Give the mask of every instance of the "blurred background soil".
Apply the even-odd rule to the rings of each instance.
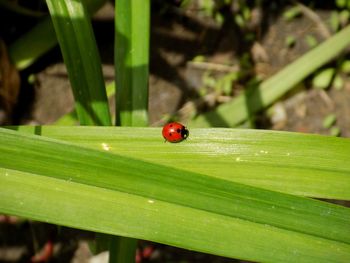
[[[203,80],[209,68],[219,76],[242,66],[242,55],[248,52],[252,57],[250,71],[266,79],[308,51],[310,46],[305,39],[310,36],[319,41],[325,40],[332,32],[323,29],[329,18],[331,9],[327,3],[320,3],[313,9],[311,14],[302,15],[290,22],[282,17],[282,13],[291,6],[293,2],[279,1],[271,1],[260,9],[252,10],[253,19],[247,27],[259,37],[248,45],[241,41],[245,32],[229,25],[218,25],[213,18],[199,15],[195,8],[184,10],[178,7],[178,1],[158,1],[152,3],[151,39],[150,52],[149,106],[150,126],[160,126],[173,114],[177,114],[180,119],[192,114],[192,108],[204,106],[200,88],[204,85]],[[13,97],[10,103],[0,105],[0,121],[9,124],[51,124],[65,114],[72,111],[74,102],[66,70],[61,57],[59,48],[57,46],[31,67],[20,74],[21,78],[33,78],[32,85],[22,85],[18,91],[8,96]],[[330,114],[334,114],[336,118],[334,123],[342,137],[350,137],[350,85],[348,80],[342,89],[310,89],[310,80],[308,79],[267,111],[257,116],[257,128],[314,133],[330,135],[331,130],[323,125],[325,117]],[[32,256],[51,246],[52,255],[47,262],[88,262],[92,256],[87,242],[93,239],[93,233],[40,223],[2,216],[0,224],[0,262],[30,262]],[[114,24],[114,6],[108,2],[94,17],[93,24],[103,63],[103,70],[107,83],[114,80],[113,58]],[[138,256],[142,262],[242,262],[189,251],[149,242],[141,241]],[[9,33],[2,36],[8,45],[15,39],[14,35],[25,28],[17,28],[15,23],[10,25],[13,19],[0,25],[1,32]],[[206,96],[204,110],[230,99],[230,96],[216,97],[210,102],[210,91]],[[286,38],[292,35],[296,40],[292,47],[286,45]],[[205,63],[200,64],[191,63],[200,56],[205,57]],[[231,93],[238,94],[244,87],[238,87]],[[4,19],[6,11],[2,10],[0,14]],[[91,261],[90,262],[104,262],[101,254],[102,261]],[[225,15],[226,10],[220,10]]]

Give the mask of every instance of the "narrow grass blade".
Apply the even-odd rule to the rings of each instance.
[[[218,106],[215,110],[201,115],[189,122],[189,127],[207,127],[211,126],[220,127],[234,127],[246,120],[250,116],[268,106],[278,99],[288,91],[321,66],[328,62],[350,45],[350,25],[345,28],[294,62],[287,66],[275,75],[265,81],[257,88],[251,89],[235,98],[230,102]]]
[[[107,97],[105,91],[100,59],[89,18],[83,1],[47,0],[48,5],[57,36],[67,68],[75,99],[76,105],[76,110],[80,123],[86,125],[111,125]]]
[[[36,128],[42,135],[75,143],[83,146],[114,153],[172,167],[200,173],[232,181],[263,188],[292,194],[322,198],[350,200],[350,163],[348,159],[350,155],[350,139],[296,133],[255,130],[225,129],[191,129],[189,139],[179,144],[164,143],[160,128],[64,127],[41,126]],[[23,131],[34,133],[35,127],[20,126],[15,128]]]
[[[121,126],[148,126],[148,80],[149,48],[150,0],[115,0],[115,75],[117,91],[116,89],[116,125]],[[111,246],[116,243],[115,249],[110,250],[110,262],[130,263],[134,262],[135,251],[137,240],[123,237],[119,237],[112,240]]]
[[[112,238],[110,244],[110,255],[109,262],[114,262],[114,263],[118,262],[125,263],[131,262],[135,262],[135,257],[137,246],[137,244],[138,240],[133,238],[118,236],[112,236]]]
[[[350,260],[350,209],[319,201],[251,187],[208,176],[142,161],[106,152],[80,147],[40,136],[27,135],[0,128],[0,212],[28,217],[38,220],[106,233],[150,240],[219,255],[257,261],[282,262],[346,262]]]
[[[147,113],[148,107],[148,75],[149,53],[149,32],[150,10],[150,0],[123,0],[115,2],[115,64],[116,86],[116,124],[126,126],[148,126],[148,117]]]

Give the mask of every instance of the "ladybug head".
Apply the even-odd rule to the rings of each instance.
[[[188,137],[189,133],[189,132],[184,126],[181,130],[181,134],[182,138],[186,139]]]

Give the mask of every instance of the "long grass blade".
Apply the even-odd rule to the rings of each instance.
[[[122,155],[176,168],[208,175],[223,179],[272,190],[304,196],[323,198],[350,200],[350,163],[348,159],[350,155],[350,140],[345,138],[285,132],[280,132],[257,130],[223,129],[191,129],[189,138],[181,144],[175,144],[164,143],[160,128],[64,127],[53,127],[49,126],[31,127],[22,126],[14,128],[34,134],[37,128],[42,135],[75,143],[79,145]]]
[[[346,262],[350,260],[350,209],[319,201],[261,189],[231,182],[217,178],[146,162],[106,152],[81,147],[41,136],[26,135],[13,131],[0,128],[0,212],[28,217],[33,219],[101,232],[145,239],[210,253],[226,256],[258,261],[281,262],[325,262],[329,261]],[[170,145],[159,144],[166,148]]]
[[[116,84],[116,124],[126,126],[148,126],[148,85],[149,41],[150,0],[122,0],[115,3],[115,31],[115,62]]]
[[[109,111],[107,98],[105,90],[101,64],[88,13],[83,1],[79,0],[75,1],[57,0],[47,0],[48,5],[56,33],[68,72],[69,78],[71,83],[76,104],[76,110],[80,123],[86,125],[111,125],[111,121]]]

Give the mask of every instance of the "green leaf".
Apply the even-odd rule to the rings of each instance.
[[[330,128],[336,121],[336,115],[334,114],[330,114],[326,116],[323,121],[323,127],[326,128]]]
[[[76,110],[80,123],[86,125],[111,125],[107,98],[104,86],[101,64],[88,13],[83,1],[81,0],[74,1],[58,0],[47,0],[47,2],[57,36],[61,49],[72,87],[76,105]]]
[[[148,81],[149,45],[150,1],[146,0],[141,1],[137,0],[121,0],[115,2],[115,58],[116,100],[116,124],[126,126],[148,126]]]
[[[75,111],[73,109],[73,111],[64,115],[60,118],[53,124],[57,125],[72,126],[79,124],[78,117]],[[106,83],[106,87],[107,97],[110,98],[115,95],[115,83],[114,81],[107,84]]]
[[[65,142],[46,138],[42,136],[25,135],[14,131],[0,129],[0,212],[22,216],[38,220],[106,233],[144,239],[219,255],[255,261],[282,262],[327,262],[331,261],[346,262],[350,260],[350,209],[321,201],[289,195],[248,186],[209,176],[155,164],[107,152],[84,148]],[[175,147],[180,144],[157,143],[160,151]],[[332,140],[341,141],[337,137]]]
[[[340,136],[341,132],[339,128],[337,127],[332,127],[330,130],[330,135],[335,136]]]
[[[165,143],[159,128],[63,127],[40,126],[36,128],[23,126],[17,127],[17,129],[75,143],[81,146],[88,147],[167,166],[208,175],[222,179],[282,192],[311,197],[350,200],[350,164],[347,159],[350,154],[350,139],[293,133],[256,130],[224,129],[190,129],[190,136],[186,141],[176,144]]]
[[[350,15],[350,11],[348,10],[343,10],[339,13],[340,23],[344,25],[348,23]]]
[[[232,101],[219,106],[213,111],[202,114],[195,119],[189,122],[189,127],[207,127],[211,126],[224,127],[233,127],[245,121],[248,117],[270,105],[294,87],[306,77],[320,67],[339,54],[343,49],[347,48],[350,43],[350,26],[348,26],[301,57],[291,64],[287,66],[275,75],[265,81],[257,88],[248,89],[242,94],[233,99]]]
[[[296,42],[296,38],[294,36],[290,35],[288,35],[285,41],[285,45],[288,47],[290,47],[294,46]]]
[[[297,17],[301,15],[301,11],[299,6],[295,6],[293,7],[292,7],[287,10],[283,13],[283,17],[286,21],[290,21]]]
[[[326,68],[317,73],[314,77],[312,81],[313,86],[318,89],[325,89],[329,87],[333,79],[333,77],[335,73],[335,68]]]
[[[347,0],[336,0],[336,6],[339,8],[345,8],[347,3]]]
[[[310,48],[313,48],[317,46],[318,45],[318,41],[317,40],[314,36],[309,34],[309,35],[306,36],[305,39],[306,42]]]
[[[340,20],[339,13],[336,11],[332,11],[329,19],[330,26],[335,33],[339,28],[340,24]]]
[[[343,61],[340,67],[341,72],[348,74],[350,74],[350,60],[346,60],[344,61]]]
[[[110,244],[110,255],[109,262],[120,262],[124,263],[131,262],[135,262],[135,257],[138,241],[137,239],[130,238],[124,237],[120,237],[112,236]]]
[[[333,87],[337,90],[341,90],[343,88],[345,84],[343,79],[341,75],[340,74],[336,74],[332,83],[332,87]]]
[[[149,52],[150,22],[150,0],[145,0],[141,1],[137,0],[115,0],[115,69],[116,93],[116,119],[115,124],[119,126],[148,126],[148,90]],[[111,242],[111,247],[115,243],[115,249],[110,251],[110,262],[130,263],[134,262],[137,240],[120,237],[118,239]]]

